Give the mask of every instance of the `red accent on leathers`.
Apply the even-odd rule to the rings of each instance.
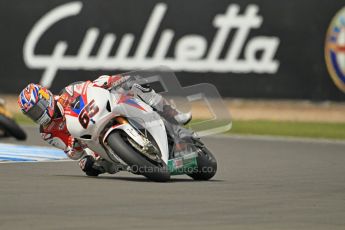
[[[53,119],[47,126],[41,126],[40,130],[42,138],[50,144],[64,151],[68,157],[74,160],[77,160],[84,156],[85,154],[83,143],[81,143],[71,136],[67,129],[64,114],[71,112],[70,106],[73,101],[86,90],[87,85],[92,84],[92,86],[97,87],[108,89],[119,86],[126,81],[120,76],[122,75],[106,76],[105,75],[98,78],[92,82],[88,81],[73,85],[74,84],[65,87],[64,91],[61,95],[54,98],[63,116],[58,118]],[[94,157],[98,156],[96,153]]]

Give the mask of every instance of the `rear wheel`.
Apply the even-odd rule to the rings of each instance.
[[[165,182],[170,180],[170,174],[167,165],[162,161],[159,162],[150,160],[131,146],[131,144],[127,141],[127,137],[125,133],[117,131],[113,131],[107,138],[107,142],[109,146],[125,163],[129,165],[134,173],[143,175],[149,179],[153,181],[160,182]]]
[[[197,169],[190,174],[187,175],[191,177],[195,180],[208,180],[210,179],[216,174],[217,170],[217,163],[216,159],[212,153],[204,146],[198,146]]]
[[[23,129],[13,120],[3,115],[0,115],[0,126],[5,132],[6,133],[14,137],[19,140],[24,140],[28,137],[27,136]]]

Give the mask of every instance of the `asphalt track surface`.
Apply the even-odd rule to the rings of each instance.
[[[205,182],[196,182],[185,176],[174,177],[170,183],[159,183],[149,182],[145,178],[124,172],[109,176],[101,176],[97,178],[89,178],[83,175],[75,162],[25,163],[10,163],[0,164],[0,229],[33,229],[37,230],[64,229],[186,229],[266,229],[345,229],[345,144],[340,142],[327,142],[233,137],[231,138],[219,137],[204,139],[219,161],[219,171],[213,180]],[[42,145],[34,129],[28,128],[29,140],[24,144]],[[4,142],[15,142],[9,139]]]

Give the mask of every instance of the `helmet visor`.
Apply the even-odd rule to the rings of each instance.
[[[24,113],[33,120],[36,121],[38,121],[44,114],[49,105],[49,102],[43,99],[40,100],[26,112]]]

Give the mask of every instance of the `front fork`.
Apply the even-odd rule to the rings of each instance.
[[[193,146],[189,146],[188,151],[180,154],[172,153],[175,149],[174,145],[184,139],[176,135],[176,131],[173,127],[166,124],[167,131],[171,134],[175,133],[172,137],[173,139],[173,146],[171,146],[170,156],[167,163],[168,169],[171,175],[179,175],[191,173],[197,168],[197,159],[196,161],[198,155]],[[105,146],[108,151],[113,151],[107,147],[106,140],[109,134],[116,129],[120,129],[125,132],[128,136],[133,142],[129,141],[132,146],[138,150],[138,152],[151,159],[156,161],[159,159],[154,159],[142,152],[149,149],[149,145],[152,146],[151,142],[134,128],[131,125],[126,118],[122,117],[115,117],[116,124],[110,127],[106,132],[103,137],[103,142]],[[180,132],[185,130],[185,135],[190,137],[192,134],[190,131],[187,135],[187,130],[182,127],[178,127]],[[116,156],[116,160],[125,165],[127,164],[117,157]],[[188,143],[189,145],[193,145],[193,143]]]

